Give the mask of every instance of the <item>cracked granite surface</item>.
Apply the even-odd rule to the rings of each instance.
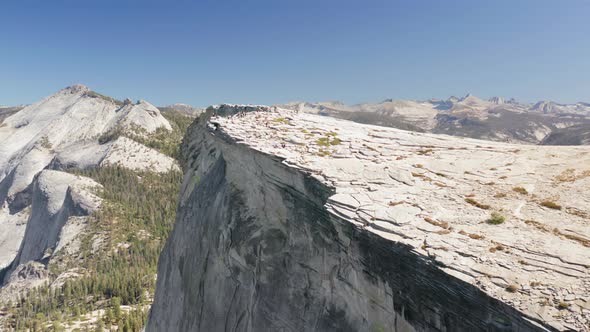
[[[216,116],[209,119],[214,135],[227,136],[258,151],[283,158],[283,163],[308,173],[336,190],[325,206],[331,213],[386,239],[410,245],[416,252],[433,260],[447,273],[476,286],[491,296],[559,330],[590,330],[590,148],[513,145],[438,135],[416,133],[381,127],[365,125],[277,108],[251,107],[252,112],[242,112],[228,117]],[[494,211],[506,220],[500,224],[492,224],[490,220]],[[225,106],[220,106],[216,111],[223,112]]]

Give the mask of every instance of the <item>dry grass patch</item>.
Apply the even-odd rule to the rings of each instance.
[[[551,209],[560,210],[562,209],[562,206],[552,201],[548,200],[545,200],[541,202],[540,205]]]
[[[505,193],[496,193],[494,196],[494,198],[504,198],[508,195]]]
[[[427,155],[432,153],[433,151],[433,149],[424,149],[417,151],[417,154],[422,155]]]
[[[583,211],[576,208],[570,207],[568,207],[565,209],[566,213],[580,217],[586,219],[590,219],[590,215],[586,212]]]
[[[520,194],[527,195],[528,193],[528,191],[523,187],[517,186],[519,187],[516,187],[512,188],[513,191],[518,193]]]
[[[472,239],[476,239],[476,240],[480,239],[484,239],[485,237],[482,235],[471,233],[469,233],[463,230],[461,230],[460,229],[459,234],[470,237]]]
[[[554,227],[553,232],[555,235],[562,236],[570,240],[576,241],[586,247],[590,247],[590,240],[580,236],[574,234],[564,233],[559,230],[560,229],[555,228]]]
[[[483,204],[479,202],[472,198],[468,197],[469,198],[465,198],[465,201],[470,204],[481,209],[483,209],[487,210],[491,208],[491,206],[486,204]]]
[[[549,232],[549,228],[547,228],[547,226],[534,220],[527,220],[526,219],[525,224],[533,226],[540,230],[547,232]]]
[[[451,231],[447,229],[442,229],[444,230],[440,230],[434,233],[441,235],[445,235],[451,233]]]
[[[564,310],[569,308],[569,304],[563,301],[560,301],[557,306],[558,309],[560,310]]]
[[[280,118],[276,118],[272,120],[273,122],[278,123],[289,123],[289,120],[283,117],[278,117]]]
[[[489,252],[493,253],[497,251],[502,251],[506,248],[503,245],[499,244],[498,244],[495,246],[490,248],[489,251]]]
[[[321,149],[315,154],[318,156],[322,157],[331,156],[332,154],[332,152],[328,150]]]
[[[559,175],[557,176],[553,179],[557,182],[573,182],[586,177],[590,177],[590,170],[581,171],[580,173],[576,174],[576,170],[574,169],[568,169],[564,171]]]
[[[514,284],[511,284],[506,287],[506,291],[513,293],[517,292],[519,290],[519,286]]]
[[[437,226],[445,229],[449,229],[449,225],[448,222],[441,221],[437,221],[429,217],[424,217],[424,220],[429,223],[435,226]]]
[[[471,239],[480,240],[478,239],[482,239],[486,238],[484,236],[479,234],[474,234],[472,233],[468,235]]]

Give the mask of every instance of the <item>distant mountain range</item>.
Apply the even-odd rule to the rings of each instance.
[[[367,103],[352,105],[347,105],[340,102],[295,102],[276,106],[349,120],[361,123],[392,127],[407,130],[444,134],[505,142],[533,144],[570,145],[590,144],[590,103],[560,104],[549,101],[542,101],[532,104],[519,102],[513,99],[507,100],[501,97],[495,97],[485,100],[469,94],[461,98],[451,97],[446,100],[433,99],[425,101],[387,99],[378,103]]]

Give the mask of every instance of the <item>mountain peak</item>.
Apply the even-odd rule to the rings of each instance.
[[[83,93],[91,91],[87,86],[80,84],[75,84],[71,86],[69,86],[61,90],[60,92],[66,92],[74,94],[77,93]]]
[[[496,96],[489,98],[489,102],[490,102],[494,104],[499,104],[497,105],[503,104],[505,103],[505,99],[502,97]]]

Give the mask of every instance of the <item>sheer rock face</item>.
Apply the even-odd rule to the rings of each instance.
[[[581,148],[531,147],[486,142],[369,126],[276,108],[222,105],[208,110],[208,116],[191,126],[184,141],[185,173],[175,228],[160,258],[155,299],[146,331],[260,331],[265,330],[316,331],[510,331],[583,329],[587,325],[590,301],[588,230],[590,173],[578,167],[590,164],[589,152]],[[507,219],[502,225],[487,224],[491,211],[498,211]],[[561,210],[546,208],[539,203],[550,198],[564,204]],[[513,190],[517,185],[527,189],[527,194]],[[562,301],[568,308],[557,309]]]

